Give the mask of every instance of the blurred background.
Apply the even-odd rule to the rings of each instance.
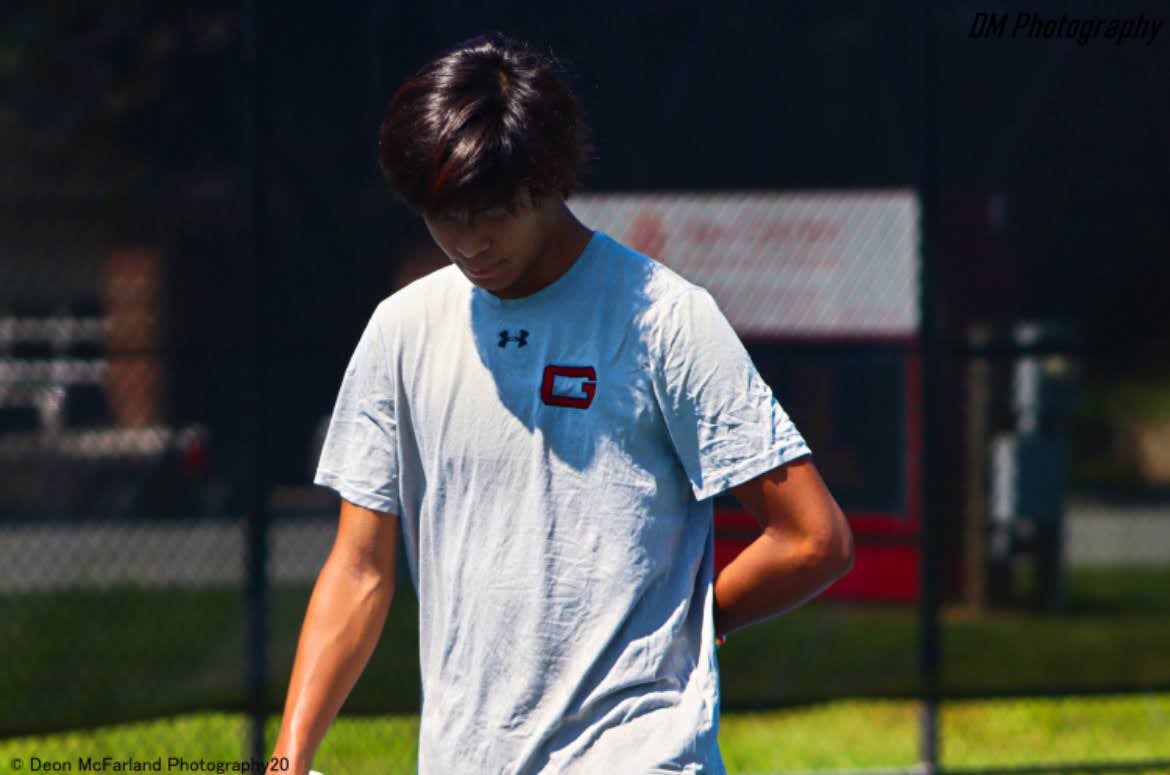
[[[271,748],[308,593],[335,531],[337,497],[310,484],[323,431],[348,357],[377,301],[443,263],[421,225],[393,202],[375,166],[375,132],[394,87],[445,46],[494,28],[554,51],[586,106],[598,151],[573,207],[588,221],[710,287],[816,455],[858,538],[858,565],[814,604],[736,634],[720,652],[723,698],[722,748],[730,771],[1170,771],[1170,121],[1170,2],[1014,6],[1006,3],[565,3],[357,2],[8,2],[0,13],[0,769],[81,757],[242,759]],[[378,650],[317,758],[324,772],[414,772],[418,701],[417,608],[404,578]],[[1128,20],[1133,39],[1085,41],[1018,32],[1019,15]],[[734,499],[716,501],[720,562],[754,537]]]

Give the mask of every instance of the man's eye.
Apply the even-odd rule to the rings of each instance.
[[[500,220],[505,218],[509,215],[508,210],[504,207],[493,207],[482,212],[481,216],[488,220]]]

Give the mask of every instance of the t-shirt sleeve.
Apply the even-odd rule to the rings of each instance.
[[[666,303],[653,325],[651,341],[653,386],[672,443],[692,487],[696,500],[704,500],[781,465],[811,453],[808,445],[759,373],[739,338],[708,291],[696,286]]]
[[[341,497],[355,504],[372,510],[400,514],[399,494],[398,427],[395,408],[395,393],[391,376],[391,362],[377,311],[367,325],[347,366],[325,437],[314,483],[335,490]]]

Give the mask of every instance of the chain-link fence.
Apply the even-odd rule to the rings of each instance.
[[[741,62],[744,74],[773,72],[732,16],[696,6],[697,24],[666,21],[654,7],[627,8],[619,26],[570,10],[582,41],[613,34],[632,52],[599,58],[585,42],[566,42],[604,154],[593,189],[680,188],[675,194],[586,194],[570,201],[581,218],[710,289],[813,450],[818,467],[852,522],[857,548],[856,567],[813,604],[734,634],[721,651],[722,749],[731,772],[911,768],[922,761],[953,770],[1170,769],[1170,428],[1165,371],[1091,343],[1090,320],[1030,316],[1001,197],[948,198],[922,181],[914,133],[895,142],[900,105],[920,97],[915,65],[899,44],[922,23],[907,11],[890,21],[855,7],[834,16],[783,3],[760,24],[789,43],[770,55],[812,68],[831,94],[849,82],[893,89],[883,130],[857,128],[865,99],[822,102],[784,74],[795,108],[770,106],[733,132],[702,109],[707,94],[759,96],[749,77],[717,84],[715,63]],[[137,1],[103,9],[50,4],[9,9],[0,39],[0,633],[0,769],[85,760],[240,762],[272,748],[306,601],[336,531],[337,499],[309,483],[343,367],[375,302],[443,261],[420,228],[392,207],[373,166],[373,129],[393,84],[442,44],[498,23],[469,8],[398,8],[376,1],[335,13],[301,3],[278,15],[260,4],[211,3],[193,9]],[[326,772],[415,771],[419,700],[417,604],[403,574],[379,647],[322,747],[316,767]],[[731,497],[716,500],[717,565],[726,563],[759,529]],[[623,85],[639,66],[666,84],[654,113],[638,111],[643,92]],[[920,301],[924,286],[937,295],[942,323],[930,340]],[[642,50],[663,28],[687,53]],[[821,128],[796,149],[794,114]],[[627,125],[629,115],[649,116],[651,138]],[[954,25],[969,24],[975,9],[951,7]],[[726,149],[732,137],[757,150],[740,158]],[[943,269],[934,286],[921,273],[928,261]],[[528,33],[565,39],[551,22]],[[426,31],[407,44],[399,29]]]

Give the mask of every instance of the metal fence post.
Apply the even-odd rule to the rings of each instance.
[[[937,99],[934,4],[925,2],[918,17],[923,30],[923,102],[924,118],[919,175],[922,206],[921,281],[920,323],[922,359],[922,502],[918,660],[921,684],[919,763],[924,772],[933,773],[938,769],[939,737],[938,709],[939,637],[938,609],[941,592],[938,586],[936,468],[935,443],[938,418],[937,399],[939,385],[940,323],[935,245],[937,214],[937,176],[935,145]]]
[[[267,177],[265,160],[268,125],[262,0],[245,0],[243,11],[244,18],[243,57],[248,86],[246,94],[245,159],[249,193],[252,260],[250,274],[252,313],[248,333],[251,341],[244,351],[249,359],[246,365],[247,414],[250,467],[246,551],[246,646],[244,672],[250,721],[248,755],[257,760],[264,760],[267,755],[264,733],[266,713],[267,640],[268,488],[269,470],[264,395],[270,360],[267,355],[265,300],[262,284],[267,270],[270,252]]]

